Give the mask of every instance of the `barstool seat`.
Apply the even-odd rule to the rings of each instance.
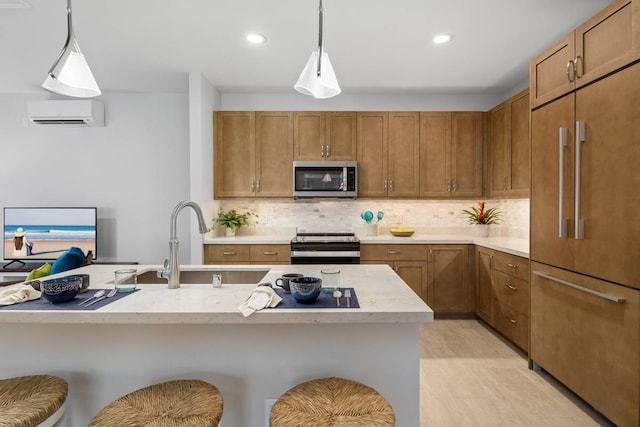
[[[395,415],[391,406],[382,395],[372,388],[355,381],[336,377],[313,380],[296,385],[281,396],[272,407],[270,415],[270,427],[336,427],[340,426],[359,427],[393,427],[395,423]]]
[[[0,426],[21,427],[52,426],[63,416],[64,406],[68,392],[68,384],[64,379],[49,375],[32,375],[0,380]]]
[[[209,383],[199,380],[175,380],[149,386],[132,392],[112,402],[102,409],[90,422],[89,427],[102,427],[125,426],[129,427],[144,426],[185,427],[217,427],[222,416],[223,408],[223,399],[217,388]]]

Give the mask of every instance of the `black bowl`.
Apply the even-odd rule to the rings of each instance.
[[[47,300],[53,303],[67,302],[75,298],[81,289],[82,287],[82,278],[76,276],[72,277],[67,277],[42,281],[40,286],[42,294]]]

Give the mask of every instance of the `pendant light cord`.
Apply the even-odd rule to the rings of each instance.
[[[319,0],[319,37],[318,48],[317,71],[317,76],[320,77],[321,75],[321,61],[323,50],[323,11],[322,0]]]
[[[67,17],[68,31],[66,40],[64,45],[60,53],[49,70],[48,74],[55,79],[56,77],[53,73],[54,69],[55,69],[65,53],[72,39],[74,40],[75,46],[79,52],[79,48],[75,42],[75,36],[72,23],[72,11],[71,0],[67,0]]]

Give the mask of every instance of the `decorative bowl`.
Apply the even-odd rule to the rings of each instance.
[[[398,237],[408,237],[414,234],[415,230],[411,228],[391,228],[390,231],[391,234]]]
[[[313,303],[318,297],[321,291],[322,279],[314,277],[297,277],[289,280],[291,294],[299,303]]]
[[[82,278],[78,277],[66,277],[62,278],[52,279],[42,281],[40,286],[43,296],[49,301],[53,303],[67,302],[76,297],[82,287]]]

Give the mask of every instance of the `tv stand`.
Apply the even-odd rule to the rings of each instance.
[[[13,269],[8,269],[6,268],[14,263],[20,263],[24,268],[26,265],[26,263],[20,260],[13,260],[8,263],[2,266],[2,270],[11,270]]]

